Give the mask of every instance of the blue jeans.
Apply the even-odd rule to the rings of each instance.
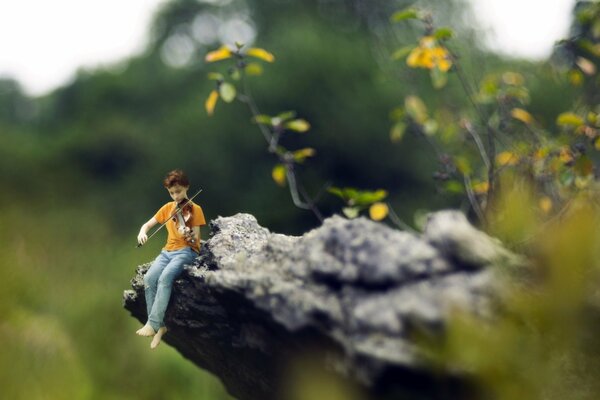
[[[187,247],[183,249],[172,251],[162,250],[144,276],[145,296],[147,307],[148,322],[156,332],[157,330],[164,325],[163,319],[169,302],[173,283],[183,270],[185,264],[191,264],[197,255],[191,248]]]

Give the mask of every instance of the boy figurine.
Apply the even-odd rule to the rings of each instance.
[[[153,217],[141,226],[137,239],[139,244],[143,245],[148,239],[147,232],[158,223],[162,224],[166,222],[168,218],[173,217],[166,225],[168,235],[166,244],[144,276],[145,300],[146,298],[148,320],[146,324],[135,333],[141,336],[154,336],[150,346],[154,350],[159,344],[162,337],[167,331],[163,321],[170,297],[173,283],[183,270],[184,265],[191,264],[198,254],[200,249],[200,226],[206,224],[202,209],[199,205],[194,204],[190,201],[191,206],[184,206],[184,215],[173,216],[181,202],[187,199],[187,192],[190,186],[188,178],[182,170],[173,170],[166,175],[163,184],[173,201],[162,206]]]

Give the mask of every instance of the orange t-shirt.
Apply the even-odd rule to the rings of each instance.
[[[184,236],[179,233],[177,228],[177,224],[172,218],[166,225],[168,234],[167,239],[167,243],[163,249],[169,251],[179,250],[186,247],[190,247],[199,254],[200,241],[198,241],[192,245],[185,240]],[[173,201],[166,204],[158,210],[154,217],[162,225],[174,212],[176,208],[176,202]],[[201,207],[199,205],[192,203],[192,211],[191,222],[185,224],[192,227],[206,225],[205,218]]]

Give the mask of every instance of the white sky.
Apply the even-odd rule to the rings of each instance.
[[[79,67],[93,67],[116,62],[141,51],[144,47],[151,19],[158,6],[167,0],[0,0],[0,76],[12,76],[21,83],[28,94],[41,95],[67,82]],[[549,55],[553,44],[556,40],[566,35],[570,21],[569,16],[575,0],[471,0],[475,8],[475,14],[482,25],[490,29],[490,46],[494,49],[510,55],[543,58]]]

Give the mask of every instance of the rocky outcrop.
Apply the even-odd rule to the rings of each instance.
[[[169,330],[164,340],[197,365],[217,375],[233,396],[242,400],[279,399],[281,377],[287,362],[310,349],[315,349],[326,368],[363,387],[374,397],[402,393],[430,399],[453,398],[471,389],[468,378],[455,373],[432,374],[414,340],[416,332],[442,335],[450,310],[458,307],[485,318],[490,314],[496,293],[491,265],[520,262],[517,258],[503,248],[498,242],[472,227],[460,212],[442,211],[431,215],[424,233],[420,235],[399,231],[363,218],[348,220],[337,216],[327,219],[322,226],[298,237],[276,234],[259,225],[253,216],[246,214],[218,218],[210,223],[213,236],[203,244],[201,254],[176,282],[165,320]],[[124,306],[141,322],[146,322],[146,310],[143,292],[143,275],[150,264],[139,266],[132,282],[133,289],[124,292]]]

